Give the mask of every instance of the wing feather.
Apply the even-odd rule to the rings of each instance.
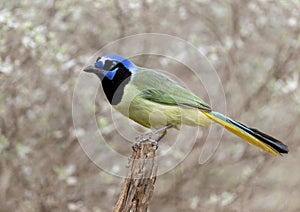
[[[211,111],[210,106],[189,90],[181,85],[177,82],[171,79],[165,75],[151,70],[145,69],[141,69],[135,73],[133,79],[132,77],[132,82],[137,88],[141,92],[140,96],[145,99],[162,104],[171,105],[175,105],[183,107],[189,107],[196,108],[200,110]]]

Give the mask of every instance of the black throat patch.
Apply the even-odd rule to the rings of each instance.
[[[102,86],[105,94],[107,98],[111,105],[117,105],[121,100],[123,96],[125,87],[130,80],[131,72],[121,63],[119,63],[114,67],[111,69],[113,70],[117,68],[117,70],[115,74],[112,79],[107,78],[105,75],[102,81]]]

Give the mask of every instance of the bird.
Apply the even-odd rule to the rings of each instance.
[[[94,64],[85,67],[83,71],[94,74],[100,79],[102,87],[108,101],[117,111],[141,125],[147,128],[154,129],[154,133],[162,132],[161,139],[166,133],[167,129],[172,128],[180,129],[180,125],[199,126],[205,126],[214,122],[222,126],[226,129],[249,143],[274,156],[282,155],[282,153],[288,153],[288,146],[275,138],[255,128],[249,127],[212,109],[209,105],[191,91],[167,75],[157,71],[135,65],[132,61],[125,57],[115,54],[107,54],[97,58]]]

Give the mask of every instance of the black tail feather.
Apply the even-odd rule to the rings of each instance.
[[[253,132],[253,136],[269,145],[279,152],[280,153],[287,153],[289,152],[288,148],[289,147],[280,141],[258,130],[253,128],[251,128],[249,129]]]
[[[267,144],[276,150],[280,153],[288,153],[289,150],[288,149],[287,145],[286,145],[280,141],[271,136],[264,133],[254,128],[250,128],[239,122],[230,119],[226,121],[228,121],[232,123],[234,125],[242,129],[249,134]]]

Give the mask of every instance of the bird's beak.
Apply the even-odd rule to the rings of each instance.
[[[98,68],[93,65],[89,65],[91,66],[87,66],[86,69],[85,67],[83,71],[91,73],[98,73],[102,70]]]

